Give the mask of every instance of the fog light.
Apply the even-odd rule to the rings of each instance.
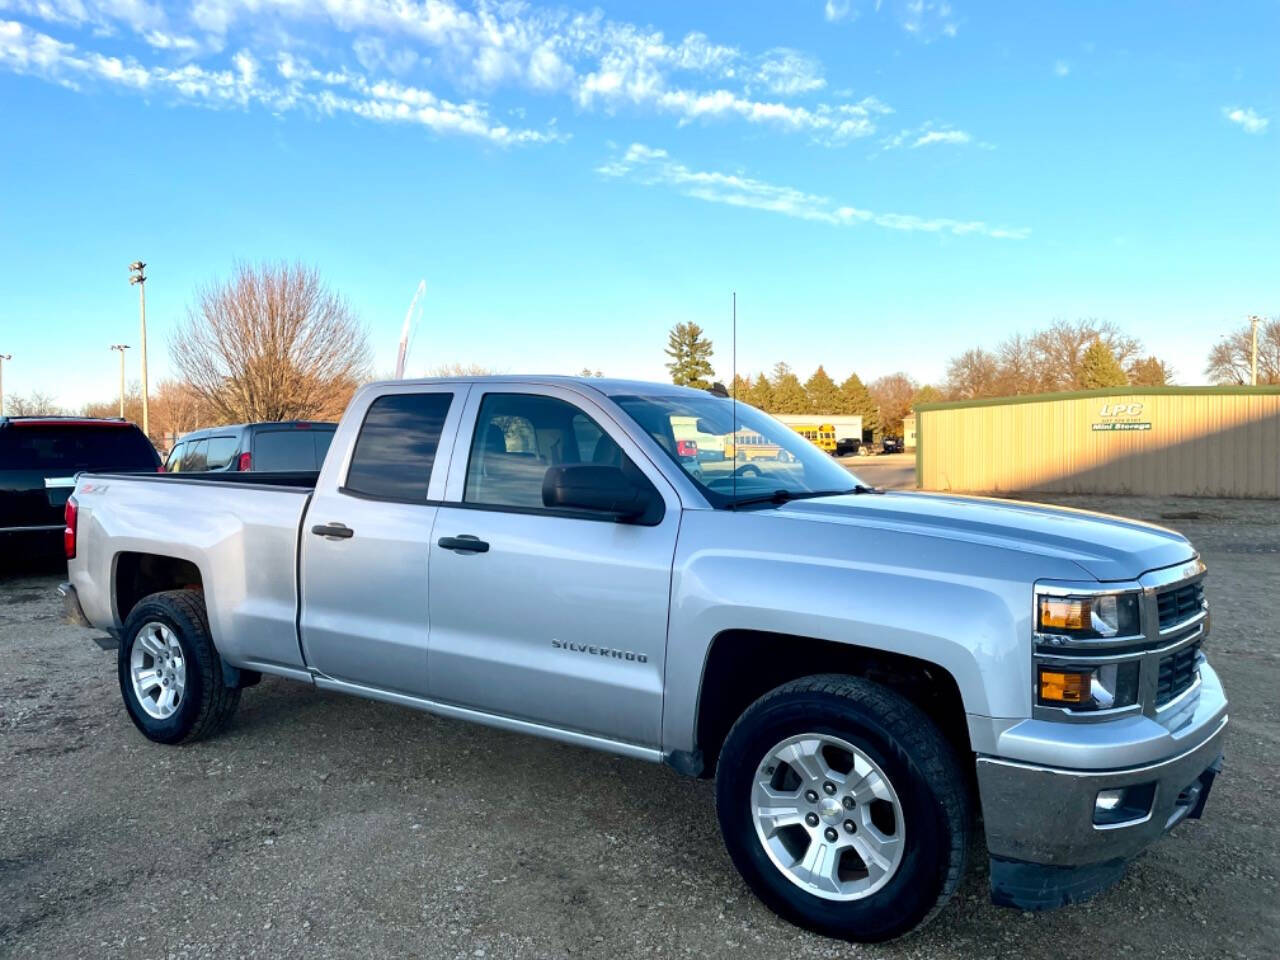
[[[1096,794],[1093,823],[1098,826],[1115,826],[1145,820],[1151,813],[1155,792],[1155,782],[1124,787],[1105,789]]]

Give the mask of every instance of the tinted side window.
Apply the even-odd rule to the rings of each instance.
[[[429,480],[442,430],[452,399],[451,393],[389,394],[376,399],[367,412],[355,445],[344,490],[382,499],[410,502],[425,502]]]
[[[290,428],[282,430],[269,430],[256,433],[253,443],[251,466],[254,471],[312,471],[316,469],[315,443],[311,430]]]
[[[21,421],[14,421],[0,433],[0,468],[7,469],[73,473],[80,470],[109,471],[154,471],[161,461],[154,448],[138,428],[130,424],[79,425],[71,424],[25,424]]]
[[[167,472],[179,472],[183,469],[182,464],[184,451],[187,445],[184,443],[177,443],[170,452],[165,468]]]
[[[182,472],[201,472],[207,470],[207,456],[209,440],[200,440],[188,444],[184,455]]]
[[[548,467],[576,463],[600,463],[622,465],[623,454],[615,442],[578,408],[557,398],[518,394],[488,394],[482,402],[472,443],[463,500],[471,503],[529,508],[543,508],[542,485]]]
[[[230,464],[236,453],[238,444],[237,438],[232,436],[210,438],[207,453],[207,470],[223,470]]]

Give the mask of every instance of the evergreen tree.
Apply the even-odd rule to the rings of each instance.
[[[1164,386],[1171,382],[1170,370],[1167,365],[1154,356],[1150,356],[1134,362],[1129,369],[1129,383],[1138,386]]]
[[[1095,339],[1084,352],[1080,362],[1080,384],[1085,389],[1097,389],[1129,385],[1129,379],[1111,349],[1100,339]]]
[[[817,414],[836,414],[839,403],[840,392],[838,387],[826,372],[821,364],[804,385],[809,412]]]
[[[763,373],[758,375],[754,382],[748,381],[748,388],[742,399],[749,404],[758,409],[767,411],[773,409],[773,391],[771,383]]]
[[[808,399],[803,386],[796,375],[786,363],[780,362],[774,366],[773,391],[773,404],[770,413],[797,414],[808,412]]]
[[[745,377],[740,374],[735,374],[734,380],[729,388],[730,396],[735,397],[738,401],[749,403],[750,399],[751,383],[749,377]]]
[[[704,337],[704,331],[697,323],[677,323],[669,333],[666,354],[672,359],[666,364],[674,384],[707,390],[712,384],[714,370],[710,361],[713,351],[713,343]]]
[[[841,401],[841,413],[861,415],[864,431],[875,431],[879,429],[879,421],[876,404],[870,393],[857,374],[853,372],[840,387]]]
[[[945,398],[941,391],[931,385],[926,384],[920,387],[913,396],[911,403],[912,411],[916,407],[923,404],[930,404],[943,402]]]

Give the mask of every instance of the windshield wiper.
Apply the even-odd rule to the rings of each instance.
[[[872,489],[858,485],[853,488],[842,490],[808,491],[794,491],[782,489],[776,489],[770,493],[741,498],[730,502],[727,508],[734,509],[742,506],[765,503],[783,504],[795,500],[868,492]]]

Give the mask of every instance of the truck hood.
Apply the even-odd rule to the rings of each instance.
[[[850,495],[795,501],[778,508],[777,514],[798,519],[875,526],[910,534],[966,541],[1071,560],[1098,581],[1132,580],[1147,571],[1184,562],[1195,556],[1191,545],[1181,534],[1152,524],[1080,510],[984,498],[908,492],[887,492],[881,495]]]

